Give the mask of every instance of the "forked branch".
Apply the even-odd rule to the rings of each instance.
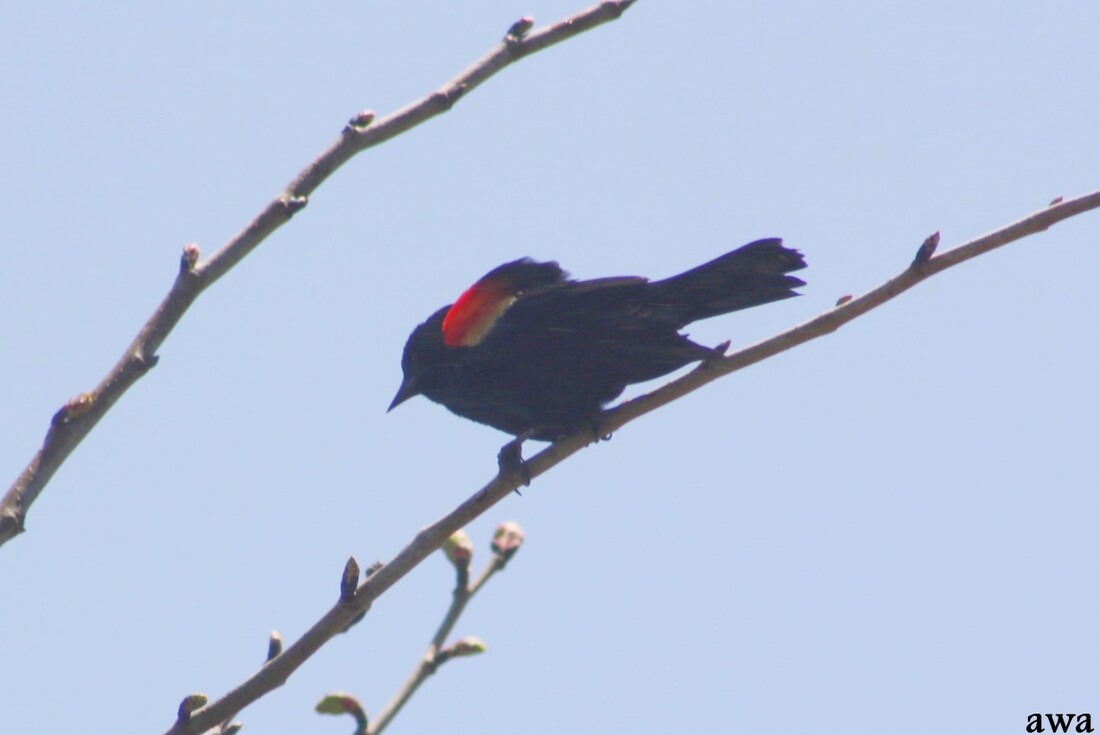
[[[444,645],[467,604],[496,573],[502,571],[523,542],[523,533],[517,524],[509,522],[499,525],[495,532],[492,545],[493,556],[475,580],[469,580],[469,554],[464,559],[460,544],[465,543],[472,554],[472,550],[464,533],[452,534],[444,548],[457,570],[456,584],[451,605],[424,654],[406,681],[367,729],[366,735],[380,735],[424,682],[433,675],[441,664],[466,651],[475,650],[470,640],[461,641],[445,649]],[[454,550],[457,546],[462,553],[455,554]]]

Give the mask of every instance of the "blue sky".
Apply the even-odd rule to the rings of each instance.
[[[696,341],[745,345],[827,310],[841,294],[865,292],[905,267],[926,235],[941,230],[945,249],[1067,197],[1100,188],[1097,3],[674,3],[640,0],[621,20],[511,66],[441,117],[355,159],[317,191],[307,208],[201,298],[160,351],[161,360],[77,449],[30,512],[27,533],[0,549],[0,709],[5,732],[163,732],[186,693],[222,694],[260,665],[271,628],[293,641],[333,603],[344,559],[383,560],[491,478],[503,433],[459,419],[421,398],[387,416],[407,332],[493,266],[524,255],[558,260],[577,277],[674,274],[758,237],[780,236],[807,256],[804,297],[691,326]],[[483,564],[494,525],[518,520],[529,539],[510,567],[474,600],[455,632],[485,639],[490,653],[444,666],[392,725],[391,732],[746,732],[893,733],[1022,731],[1030,712],[1100,712],[1097,558],[1097,334],[1100,213],[1091,213],[949,271],[829,336],[722,380],[588,448],[470,527]],[[210,252],[235,233],[364,107],[385,114],[433,90],[488,50],[521,14],[549,23],[584,7],[580,2],[476,2],[149,5],[24,4],[5,13],[0,160],[0,335],[5,367],[0,463],[13,480],[38,447],[54,410],[108,371],[169,287],[185,242]],[[318,718],[311,707],[326,691],[350,690],[376,713],[414,665],[448,604],[452,575],[442,556],[428,560],[375,605],[364,624],[326,647],[282,688],[241,714],[247,732],[350,732],[351,723]]]

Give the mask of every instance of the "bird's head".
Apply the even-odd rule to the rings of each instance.
[[[407,341],[402,358],[403,381],[388,410],[417,395],[428,394],[430,398],[433,390],[443,388],[456,379],[456,368],[464,350],[475,348],[483,342],[498,322],[523,293],[530,290],[563,282],[567,276],[556,262],[541,263],[524,258],[500,266],[488,273],[467,290],[451,305],[440,309],[414,330]]]
[[[431,390],[443,380],[445,373],[444,367],[450,356],[451,349],[445,345],[443,338],[442,323],[451,306],[446,306],[436,312],[412,332],[405,346],[401,361],[403,380],[387,411],[391,411],[406,400]]]

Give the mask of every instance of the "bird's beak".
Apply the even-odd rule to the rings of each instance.
[[[396,407],[408,399],[420,394],[421,392],[416,380],[411,376],[405,376],[400,387],[388,408],[387,412],[391,411]]]

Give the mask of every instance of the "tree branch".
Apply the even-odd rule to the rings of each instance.
[[[386,141],[450,109],[464,95],[515,61],[618,17],[636,0],[608,0],[568,18],[528,34],[532,21],[526,17],[514,23],[498,46],[436,91],[378,121],[370,111],[355,115],[335,142],[305,168],[247,226],[204,261],[200,261],[197,245],[185,246],[178,275],[170,291],[113,368],[93,391],[76,396],[55,414],[42,446],[0,501],[0,546],[24,530],[27,512],[56,471],[121,396],[157,362],[157,350],[202,291],[214,283],[308,203],[308,198],[327,178],[355,154]]]
[[[837,307],[785,332],[721,358],[703,364],[690,373],[652,392],[607,411],[601,425],[601,432],[609,433],[633,420],[691,392],[723,375],[731,373],[821,336],[832,333],[845,324],[896,297],[929,277],[968,260],[1015,241],[1046,230],[1053,225],[1083,213],[1100,207],[1100,190],[1065,201],[1059,201],[1016,222],[931,257],[931,252],[925,256],[927,241],[919,248],[913,263],[901,273],[860,297],[839,303]],[[556,443],[528,463],[533,476],[556,464],[560,458],[545,467],[535,461],[555,450]],[[572,436],[557,442],[563,443],[578,437]],[[934,237],[938,243],[938,232]]]
[[[497,528],[496,537],[506,534],[518,535],[519,542],[503,550],[494,539],[494,554],[484,569],[472,583],[468,576],[469,559],[467,556],[464,567],[461,562],[454,562],[456,567],[456,584],[449,608],[424,654],[413,671],[395,695],[368,727],[366,735],[380,735],[426,680],[435,673],[441,663],[448,658],[440,656],[445,642],[469,602],[494,574],[503,569],[522,541],[522,531],[514,524],[506,523]]]
[[[596,440],[594,431],[587,427],[561,439],[528,460],[522,468],[502,472],[447,515],[422,530],[400,553],[370,576],[356,591],[353,600],[338,603],[291,647],[221,699],[194,712],[189,725],[176,722],[167,735],[201,732],[285,682],[291,673],[326,642],[342,630],[352,618],[368,610],[373,602],[441,545],[450,536],[531,479],[541,475]],[[773,337],[729,355],[706,362],[688,374],[656,390],[603,412],[598,433],[611,433],[634,420],[721,377],[828,333],[882,304],[937,273],[996,248],[1044,230],[1057,223],[1093,209],[1100,208],[1100,190],[1049,207],[1008,226],[932,257],[928,241],[920,248],[913,264],[895,277],[862,296],[848,301],[813,319]]]

